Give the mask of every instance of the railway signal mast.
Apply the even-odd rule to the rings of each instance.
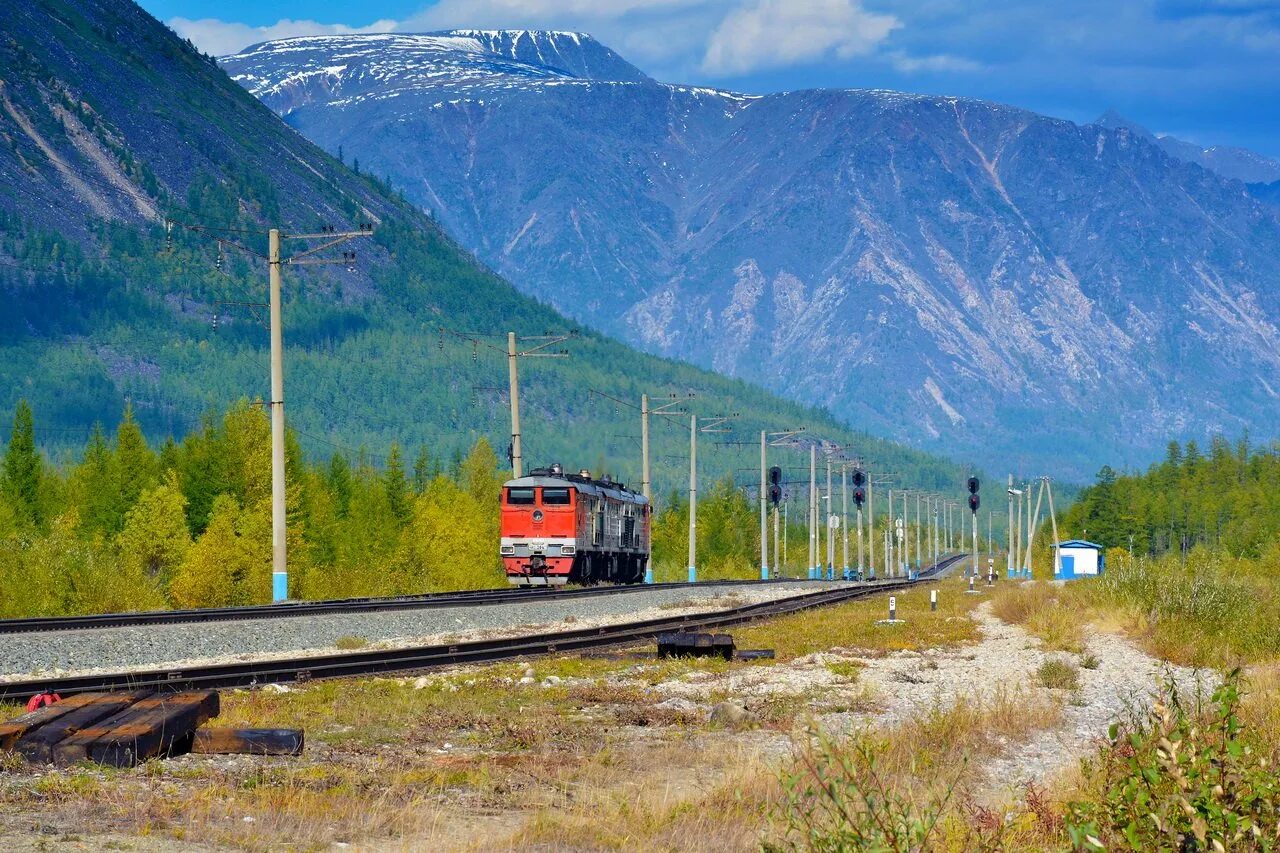
[[[866,500],[866,492],[864,488],[866,481],[866,476],[861,468],[855,468],[852,475],[854,490],[853,496],[856,508],[857,522],[857,549],[858,557],[857,570],[859,578],[863,577],[865,569],[863,532],[864,532],[863,515],[863,506]]]
[[[968,503],[971,513],[971,540],[972,562],[972,577],[976,578],[979,574],[978,557],[978,534],[977,515],[980,504],[980,481],[976,476],[968,477],[967,485],[969,494]]]
[[[781,470],[778,466],[768,469],[769,485],[766,492],[767,446],[787,446],[795,436],[804,431],[803,427],[776,432],[760,431],[760,531],[761,553],[761,580],[769,579],[768,539],[768,505],[772,505],[774,509],[774,555],[776,564],[778,558],[777,535],[777,507],[782,498]]]

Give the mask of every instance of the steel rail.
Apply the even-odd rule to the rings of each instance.
[[[559,599],[585,598],[623,593],[680,588],[806,582],[800,579],[728,580],[563,588],[491,589],[384,597],[354,598],[231,607],[127,612],[77,616],[35,617],[0,619],[0,634],[100,629],[129,626],[233,621],[332,614],[462,607]]]
[[[783,615],[914,586],[927,578],[943,573],[968,555],[949,556],[920,574],[917,580],[899,579],[872,581],[724,610],[559,632],[397,649],[318,655],[261,661],[0,682],[0,700],[12,701],[51,691],[64,696],[85,692],[147,688],[171,690],[247,687],[266,684],[409,671],[607,647],[638,642],[665,632],[694,629],[713,629]]]

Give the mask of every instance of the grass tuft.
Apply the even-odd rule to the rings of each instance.
[[[1077,691],[1080,686],[1079,671],[1076,665],[1069,661],[1058,657],[1048,657],[1037,670],[1037,678],[1040,684],[1049,689],[1069,691]]]

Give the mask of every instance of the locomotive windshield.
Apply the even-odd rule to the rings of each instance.
[[[542,493],[543,505],[566,505],[570,504],[570,496],[569,489],[565,488],[543,488]]]
[[[512,487],[507,489],[507,500],[508,504],[517,505],[531,505],[535,503],[535,492],[534,488],[522,487]]]

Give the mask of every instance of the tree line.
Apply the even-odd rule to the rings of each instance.
[[[55,465],[37,441],[37,421],[30,405],[18,402],[0,472],[0,617],[14,617],[266,603],[271,599],[271,481],[269,417],[261,405],[242,401],[223,412],[210,414],[184,438],[152,447],[128,406],[113,435],[96,426],[81,449],[69,460]],[[292,432],[286,432],[286,460],[290,598],[309,599],[405,594],[505,585],[498,552],[500,487],[509,474],[486,439],[446,459],[421,446],[411,460],[397,443],[377,465],[369,453],[336,451],[326,459],[308,460]],[[728,479],[714,485],[699,501],[699,564],[708,567],[704,577],[752,577],[757,570],[758,534],[753,505]],[[687,541],[684,499],[675,496],[654,519],[654,553],[659,579],[682,579]]]
[[[1246,435],[1233,444],[1220,435],[1212,439],[1206,452],[1194,441],[1169,443],[1164,460],[1139,473],[1119,473],[1106,465],[1100,470],[1095,483],[1082,492],[1077,502],[1066,512],[1063,526],[1074,534],[1109,547],[1125,548],[1135,554],[1155,556],[1183,552],[1202,546],[1240,557],[1257,558],[1280,537],[1280,445],[1252,448]]]

